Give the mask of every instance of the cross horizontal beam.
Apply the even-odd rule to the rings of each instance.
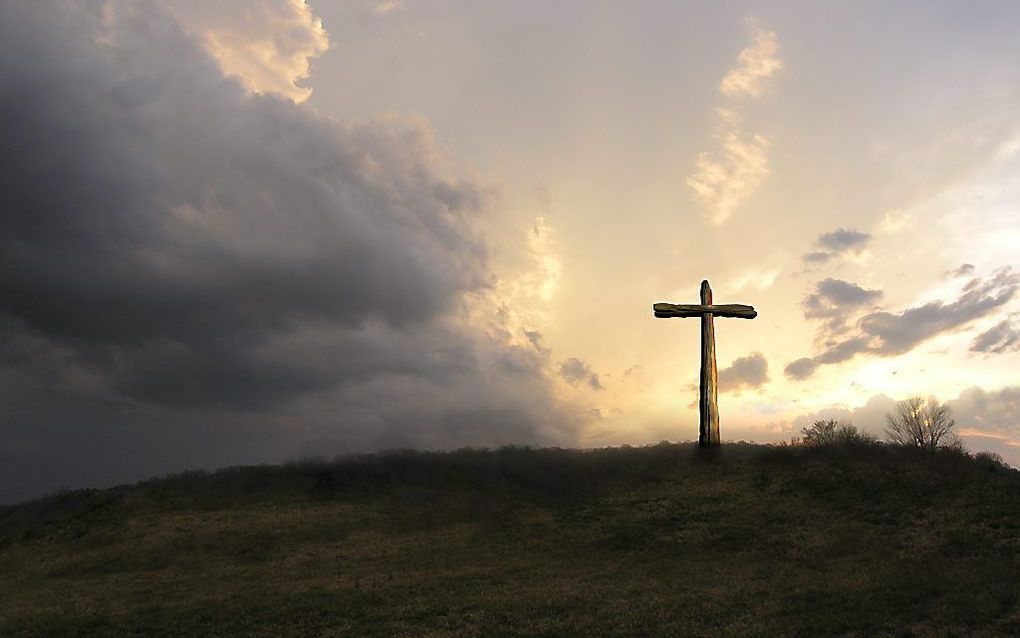
[[[720,317],[728,317],[750,319],[756,318],[757,313],[752,306],[740,304],[707,305],[699,304],[683,304],[655,303],[653,306],[654,316],[658,318],[679,318],[700,317],[707,313]]]

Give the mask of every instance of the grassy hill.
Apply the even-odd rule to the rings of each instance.
[[[586,451],[512,448],[435,453],[400,452],[319,463],[234,468],[210,474],[189,473],[107,490],[75,491],[0,510],[0,635],[5,636],[858,636],[1020,636],[1020,474],[989,460],[948,452],[931,457],[882,445],[818,450],[728,444],[717,458],[704,459],[692,445],[663,445]]]

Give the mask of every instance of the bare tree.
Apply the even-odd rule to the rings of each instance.
[[[959,440],[954,430],[956,423],[947,404],[938,402],[934,397],[925,398],[920,396],[913,396],[897,403],[895,411],[886,415],[886,434],[889,441],[895,444],[913,446],[932,451],[939,447],[952,447],[959,444]]]

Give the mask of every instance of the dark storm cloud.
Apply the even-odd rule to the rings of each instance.
[[[823,343],[823,350],[816,357],[799,359],[786,366],[785,372],[791,379],[803,379],[812,375],[819,365],[845,362],[861,352],[886,357],[904,354],[926,340],[958,328],[976,319],[989,315],[1012,299],[1020,285],[1020,277],[1006,267],[985,278],[974,278],[965,285],[959,297],[950,303],[938,300],[897,313],[883,311],[871,312],[860,317],[856,323],[855,334],[844,338],[836,336],[842,331],[828,320],[820,328],[819,336]],[[990,348],[1000,347],[1007,348],[1014,342],[1008,326],[997,333],[995,328],[979,336],[974,345]],[[855,290],[839,286],[842,295],[862,306],[874,291]],[[816,318],[827,318],[826,312],[815,313]]]
[[[484,244],[474,227],[487,206],[483,190],[473,182],[442,177],[433,167],[430,133],[418,122],[392,118],[362,125],[340,123],[278,97],[246,94],[153,2],[118,3],[115,14],[104,14],[100,3],[37,2],[0,5],[0,325],[0,375],[15,389],[3,393],[2,448],[26,453],[0,459],[8,467],[87,467],[92,446],[74,442],[84,436],[133,453],[106,463],[111,477],[138,477],[188,464],[255,461],[305,448],[309,441],[331,441],[335,451],[402,445],[456,446],[516,441],[548,441],[560,435],[542,372],[548,351],[511,346],[455,320],[466,293],[483,290],[491,279]],[[39,468],[33,481],[9,475],[0,502],[53,486]],[[83,471],[64,480],[72,485],[94,475]]]
[[[759,388],[769,381],[768,368],[768,363],[764,355],[758,351],[747,356],[738,358],[728,367],[718,371],[718,386],[720,392],[732,392],[747,388]]]
[[[594,372],[586,362],[580,359],[572,357],[562,362],[559,369],[560,375],[564,380],[573,385],[584,383],[595,390],[601,390],[603,387],[600,382],[598,374]]]
[[[822,264],[838,256],[846,253],[859,252],[866,248],[871,239],[871,235],[854,229],[840,228],[834,231],[820,234],[815,242],[822,248],[822,250],[810,252],[803,256],[804,262],[812,264]]]
[[[1007,319],[1000,322],[977,336],[970,346],[970,351],[990,353],[1000,353],[1020,349],[1020,329],[1011,320]]]

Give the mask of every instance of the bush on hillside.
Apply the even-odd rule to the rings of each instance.
[[[803,436],[802,443],[809,447],[820,447],[875,443],[877,438],[860,430],[850,422],[841,422],[830,419],[816,421],[813,425],[802,429]]]

